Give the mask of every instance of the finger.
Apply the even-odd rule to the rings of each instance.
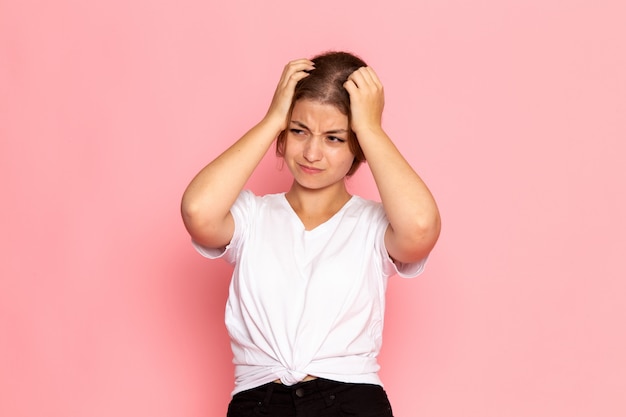
[[[310,70],[315,69],[314,62],[307,59],[300,59],[289,62],[285,67],[284,73],[289,73],[289,72],[306,70]]]
[[[365,85],[373,87],[380,87],[381,85],[380,81],[374,71],[371,67],[361,67],[357,72],[358,76],[363,80],[361,82]]]
[[[360,68],[359,73],[367,84],[372,85],[376,84],[375,81],[375,74],[372,74],[372,72],[371,68],[367,67],[364,67]]]
[[[358,87],[354,80],[353,79],[349,77],[347,81],[343,83],[344,88],[348,91],[349,96],[351,96],[356,92],[358,91]]]
[[[285,88],[291,85],[308,76],[310,71],[314,70],[314,66],[311,61],[307,60],[299,60],[299,62],[294,61],[286,65],[279,83],[279,87]]]
[[[367,67],[361,67],[353,72],[348,78],[354,82],[358,88],[365,88],[371,85],[375,85],[374,81],[368,71]]]
[[[285,72],[297,71],[301,71],[305,69],[314,69],[316,64],[312,61],[308,59],[302,58],[304,59],[297,59],[288,63],[285,66]]]
[[[294,73],[293,73],[287,78],[286,83],[287,86],[291,85],[295,86],[295,84],[301,80],[309,76],[311,74],[308,72],[303,71],[299,71]]]
[[[294,64],[305,63],[314,65],[313,61],[310,60],[306,58],[300,58],[302,59],[298,59],[290,61],[287,65]]]
[[[379,87],[382,87],[382,84],[375,71],[370,67],[365,67],[364,75],[367,74],[368,81],[375,85]]]
[[[357,70],[352,73],[348,76],[348,81],[350,81],[358,88],[360,88],[364,86],[365,82],[363,78],[362,73],[361,75],[358,68]]]
[[[280,85],[286,85],[290,83],[292,79],[296,78],[300,79],[300,77],[305,77],[309,75],[311,71],[305,70],[300,70],[298,71],[288,72],[281,77],[281,80]]]

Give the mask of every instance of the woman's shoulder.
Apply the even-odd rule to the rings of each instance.
[[[282,205],[286,201],[284,191],[279,193],[272,193],[256,195],[255,196],[258,201],[263,204],[272,205]]]
[[[356,195],[353,195],[351,201],[352,199],[353,205],[354,205],[360,208],[367,208],[378,209],[382,208],[382,203],[378,201],[372,200],[355,194]]]
[[[285,197],[284,198],[285,192],[278,193],[258,194],[249,189],[245,189],[240,192],[238,199],[244,206],[264,207],[268,208],[277,207],[284,205]]]
[[[349,210],[354,213],[358,213],[362,216],[377,217],[384,217],[385,215],[383,206],[381,202],[365,198],[357,195],[353,195],[349,206]]]

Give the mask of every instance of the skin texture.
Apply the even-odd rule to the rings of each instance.
[[[344,85],[350,96],[352,125],[348,126],[348,117],[333,106],[308,100],[297,101],[290,114],[295,85],[315,69],[313,62],[307,59],[292,61],[285,66],[268,111],[262,120],[217,158],[200,171],[189,185],[183,196],[181,208],[183,220],[188,231],[194,240],[207,247],[222,248],[230,242],[234,232],[234,223],[229,210],[248,179],[279,133],[289,128],[284,159],[294,178],[292,185],[286,194],[287,199],[307,229],[315,228],[336,213],[350,197],[345,185],[345,176],[354,158],[346,143],[348,127],[356,133],[377,185],[385,211],[390,223],[385,236],[385,244],[390,255],[395,261],[413,262],[424,258],[436,243],[440,229],[440,218],[436,204],[426,185],[403,157],[383,129],[381,123],[384,101],[383,86],[371,67],[362,67],[350,75]]]
[[[302,100],[295,103],[287,136],[284,159],[295,180],[287,194],[287,199],[309,231],[325,221],[340,209],[351,198],[345,187],[344,178],[351,167],[354,157],[348,145],[348,118],[332,105],[306,100]],[[307,200],[305,196],[315,196]]]

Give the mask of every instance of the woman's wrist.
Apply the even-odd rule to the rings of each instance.
[[[361,146],[363,146],[367,143],[371,141],[377,142],[381,140],[381,138],[388,138],[387,134],[380,125],[373,125],[369,126],[366,126],[355,128],[353,130]]]
[[[272,137],[276,138],[280,132],[286,129],[286,122],[283,118],[274,116],[270,114],[268,114],[256,125],[260,128],[269,133],[272,133]]]

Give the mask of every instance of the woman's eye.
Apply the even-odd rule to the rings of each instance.
[[[304,133],[304,131],[300,129],[297,129],[293,128],[289,130],[291,131],[290,132],[296,135],[303,135]]]
[[[345,142],[345,139],[333,136],[328,136],[328,140],[332,142],[343,143]]]

